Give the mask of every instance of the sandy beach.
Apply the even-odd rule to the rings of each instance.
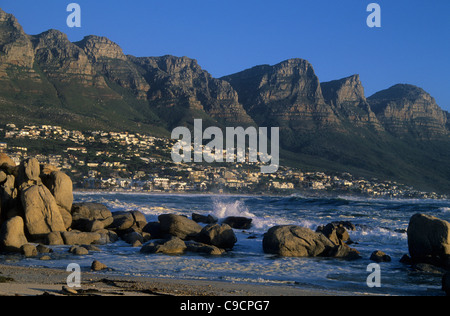
[[[106,272],[82,272],[81,279],[81,288],[74,288],[78,293],[66,292],[67,286],[66,282],[69,272],[54,269],[0,265],[0,296],[37,296],[44,295],[65,296],[69,295],[78,296],[172,296],[177,297],[182,296],[201,297],[246,296],[270,297],[283,296],[338,296],[361,295],[363,293],[337,292],[312,290],[286,286],[272,286],[212,281],[167,279],[126,276],[119,276]]]

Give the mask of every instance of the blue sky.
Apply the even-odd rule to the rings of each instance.
[[[311,62],[321,82],[342,78],[354,74],[360,74],[367,96],[398,83],[409,83],[422,87],[434,97],[442,108],[450,111],[450,0],[421,1],[417,0],[223,0],[134,0],[130,1],[80,0],[9,0],[0,2],[0,8],[15,15],[28,34],[37,34],[52,28],[68,34],[70,40],[77,41],[90,34],[105,36],[118,43],[126,53],[138,56],[159,56],[169,54],[197,59],[200,65],[216,78],[262,64],[275,64],[290,58],[304,58]],[[80,4],[82,11],[82,28],[72,29],[66,25],[66,6],[72,2]],[[370,2],[377,2],[381,7],[382,28],[376,29],[367,28],[366,19],[369,14],[366,9]]]

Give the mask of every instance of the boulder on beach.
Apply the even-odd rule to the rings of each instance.
[[[412,260],[415,262],[427,262],[434,261],[444,263],[446,263],[450,255],[450,223],[430,215],[422,214],[416,214],[411,217],[407,232],[409,252]]]
[[[204,227],[200,232],[195,239],[196,240],[203,243],[215,246],[219,248],[226,249],[232,249],[236,243],[237,239],[235,234],[233,230],[229,225],[225,224],[220,225],[218,224],[212,224]]]
[[[202,228],[199,224],[192,220],[180,215],[170,214],[163,214],[158,217],[160,224],[160,229],[162,234],[169,234],[173,236],[177,237],[183,240],[192,239],[201,232]]]
[[[72,246],[69,250],[69,252],[75,255],[87,255],[89,254],[89,250],[84,247],[80,246]]]
[[[142,230],[143,233],[145,233],[149,234],[149,239],[161,239],[162,237],[162,235],[159,222],[148,222],[144,227]]]
[[[28,244],[28,243],[21,246],[21,252],[24,256],[28,258],[32,257],[36,257],[38,254],[38,252],[36,246],[32,244]]]
[[[194,241],[186,241],[185,243],[187,247],[187,251],[199,253],[202,253],[210,255],[221,255],[225,253],[226,252],[225,250],[215,246]]]
[[[154,253],[173,254],[180,254],[184,252],[187,248],[187,247],[184,241],[177,237],[172,237],[169,239],[162,239],[154,240],[146,244],[141,248],[140,252],[150,254]]]
[[[217,223],[218,221],[218,219],[214,216],[210,214],[206,215],[202,215],[197,213],[193,213],[192,216],[192,220],[193,220],[198,223],[213,224]]]
[[[3,224],[1,229],[0,238],[0,249],[4,251],[11,252],[20,252],[23,245],[28,243],[24,230],[24,222],[21,216],[17,216],[12,218]]]
[[[316,232],[319,232],[323,234],[335,244],[338,245],[343,245],[346,241],[350,240],[349,234],[348,233],[344,225],[340,223],[336,222],[333,222],[328,224],[324,226],[319,226],[316,230]]]
[[[0,166],[7,165],[5,166],[16,167],[16,164],[8,155],[4,153],[0,153]]]
[[[40,178],[40,165],[38,160],[34,158],[30,158],[23,160],[19,166],[18,173],[17,182],[19,190],[23,190],[32,185],[41,184],[42,182]]]
[[[0,187],[0,207],[1,207],[0,211],[1,215],[0,220],[5,219],[9,219],[19,215],[19,208],[18,198],[19,194],[17,189],[15,185],[16,180],[14,175],[7,174],[5,180]]]
[[[103,220],[108,219],[112,217],[112,213],[107,207],[106,205],[98,203],[91,203],[85,202],[87,203],[74,203],[71,210],[73,218],[74,218],[74,222],[79,219],[99,220]]]
[[[391,262],[391,257],[382,251],[376,250],[378,251],[374,251],[371,255],[370,260],[374,261],[378,263],[383,262]]]
[[[314,232],[307,228],[291,225],[285,226],[277,226],[273,227],[264,235],[263,242],[263,249],[265,253],[274,254],[289,257],[314,257],[324,255],[335,246],[331,241],[322,234]]]
[[[113,221],[111,225],[107,228],[116,231],[120,235],[126,234],[135,231],[141,232],[147,223],[146,219],[144,214],[140,212],[135,210],[136,211],[122,211],[113,213]]]
[[[263,249],[265,253],[274,254],[289,257],[314,257],[321,256],[341,258],[352,259],[360,258],[359,254],[356,250],[344,245],[335,244],[323,234],[315,232],[307,228],[293,225],[288,225],[284,226],[277,226],[273,227],[264,235],[263,242]]]
[[[64,241],[62,237],[61,232],[51,232],[46,235],[44,239],[43,237],[43,243],[47,245],[64,245]]]
[[[108,267],[104,264],[96,260],[94,260],[91,265],[91,270],[94,271],[99,271],[108,269]]]
[[[223,220],[223,223],[228,225],[232,228],[236,229],[240,229],[244,230],[246,229],[250,229],[252,225],[252,220],[251,218],[235,216],[231,216],[226,218]]]
[[[58,205],[63,208],[70,213],[72,209],[73,199],[73,185],[72,181],[68,175],[63,172],[59,171],[54,171],[49,174],[42,174],[41,178],[44,184],[50,191],[55,198]]]
[[[52,194],[43,184],[39,185],[33,185],[24,190],[21,195],[21,199],[24,211],[25,223],[26,228],[32,239],[38,239],[46,236],[48,233],[56,231],[66,231],[66,227],[58,206]]]
[[[65,245],[88,245],[96,243],[100,243],[102,237],[101,234],[94,232],[81,232],[72,231],[68,232],[65,232],[61,233],[61,235]]]

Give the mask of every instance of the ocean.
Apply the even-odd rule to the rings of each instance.
[[[239,283],[252,283],[276,286],[282,285],[320,290],[393,295],[442,295],[441,284],[442,276],[413,271],[410,266],[400,263],[400,259],[408,250],[406,230],[411,216],[417,213],[426,213],[450,222],[450,200],[388,200],[345,197],[331,198],[309,197],[297,195],[287,197],[210,195],[166,195],[105,192],[75,192],[75,202],[98,202],[107,205],[112,212],[138,210],[145,214],[148,221],[157,221],[158,215],[170,213],[191,216],[193,212],[206,215],[212,214],[221,219],[230,216],[245,216],[253,219],[253,227],[245,231],[235,230],[238,240],[233,250],[222,256],[211,256],[195,253],[187,253],[183,255],[141,254],[138,248],[134,248],[122,241],[100,247],[102,252],[93,252],[85,256],[75,256],[67,252],[68,246],[56,246],[52,257],[58,260],[43,261],[36,259],[10,255],[2,257],[7,263],[25,266],[34,266],[64,269],[71,263],[78,263],[84,270],[88,270],[93,260],[99,260],[120,275],[128,275],[197,280],[212,280]],[[320,225],[325,225],[334,221],[351,221],[356,227],[356,231],[349,231],[350,239],[356,243],[350,246],[360,251],[362,259],[351,261],[333,258],[286,258],[265,254],[262,247],[263,234],[270,228],[277,225],[299,225],[314,230]],[[371,253],[378,249],[391,256],[392,262],[380,263],[381,287],[371,288],[367,286],[369,260]]]

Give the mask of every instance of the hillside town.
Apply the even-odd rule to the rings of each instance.
[[[48,125],[19,127],[13,124],[0,127],[0,151],[5,153],[17,163],[28,157],[34,157],[42,164],[50,164],[69,174],[74,182],[75,190],[103,190],[141,192],[192,193],[284,194],[304,193],[319,194],[343,194],[385,198],[406,198],[439,199],[447,197],[433,192],[421,192],[411,187],[394,182],[375,179],[366,179],[355,177],[348,173],[340,174],[327,174],[323,172],[308,172],[289,167],[281,166],[276,174],[262,174],[257,163],[216,163],[212,164],[202,163],[173,163],[171,159],[171,151],[175,141],[168,138],[159,138],[138,133],[70,130],[57,126]]]

